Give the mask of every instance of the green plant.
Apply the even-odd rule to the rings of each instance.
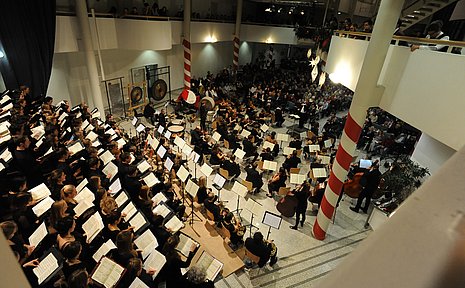
[[[419,164],[411,160],[408,155],[400,155],[392,164],[390,170],[383,175],[384,184],[383,187],[384,192],[391,192],[398,200],[400,205],[405,199],[409,196],[421,185],[421,182],[425,176],[430,175],[428,168],[421,167]]]

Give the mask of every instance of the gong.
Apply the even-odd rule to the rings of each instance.
[[[157,101],[159,101],[163,100],[167,92],[167,85],[165,81],[161,79],[157,79],[152,86],[152,90],[151,97],[152,98]]]
[[[137,86],[136,85],[131,91],[130,95],[132,104],[136,104],[142,100],[143,92],[142,88]]]

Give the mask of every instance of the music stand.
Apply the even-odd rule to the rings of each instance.
[[[185,182],[188,178],[190,174],[188,170],[183,166],[181,165],[177,172],[176,171],[176,176],[181,180],[182,188],[183,205],[184,203],[185,205]]]
[[[244,226],[247,227],[245,228],[249,227],[249,236],[252,237],[252,227],[258,229],[259,229],[257,226],[253,225],[253,219],[255,214],[259,219],[263,213],[264,215],[264,210],[262,205],[252,198],[248,198],[246,201],[246,204],[244,208],[250,212],[251,214],[250,224]]]
[[[284,149],[282,148],[283,146],[283,142],[289,142],[290,135],[282,133],[278,133],[276,137],[277,137],[276,140],[279,141],[280,141],[280,149]]]
[[[221,189],[222,189],[226,181],[226,179],[218,173],[219,174],[216,174],[213,181],[215,183],[212,185],[217,191],[218,189],[218,201],[221,201],[220,197],[221,193]],[[226,203],[229,201],[222,201]]]
[[[269,227],[266,240],[268,241],[271,230],[271,228],[274,228],[279,230],[282,220],[282,217],[279,215],[272,213],[268,211],[265,211],[265,213],[263,217],[262,224],[269,226]]]
[[[233,211],[231,212],[236,213],[241,219],[240,211],[244,210],[239,208],[240,197],[246,198],[245,197],[247,196],[248,192],[248,191],[247,187],[241,184],[237,181],[235,181],[231,191],[237,195],[237,200],[236,209]]]
[[[194,222],[194,214],[198,220],[202,222],[202,220],[194,211],[194,205],[193,205],[198,189],[199,191],[199,186],[191,179],[188,180],[188,181],[185,189],[190,196],[192,197],[191,202],[191,212],[187,216],[188,219],[190,216],[189,225],[191,225],[192,226]]]

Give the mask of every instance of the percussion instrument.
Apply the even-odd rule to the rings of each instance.
[[[183,134],[185,129],[183,126],[179,125],[172,125],[167,128],[172,134],[171,133],[171,138],[176,138],[174,137],[178,136],[182,137]]]
[[[166,82],[162,79],[157,79],[152,86],[152,89],[150,97],[157,101],[159,101],[163,100],[167,92],[167,86]]]
[[[182,126],[183,124],[183,120],[181,119],[173,119],[172,121],[171,119],[169,126],[173,125]]]
[[[206,110],[208,111],[212,111],[214,109],[215,105],[214,99],[212,97],[206,96],[201,99],[201,103],[205,103]]]

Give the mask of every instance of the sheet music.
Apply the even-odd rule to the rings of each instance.
[[[212,257],[211,255],[204,251],[200,257],[197,263],[198,266],[203,268],[206,272],[206,278],[211,281],[213,281],[222,269],[223,267],[223,263]]]
[[[39,139],[45,134],[45,130],[43,126],[38,126],[36,127],[31,129],[32,135],[31,135],[34,139],[38,140]]]
[[[118,169],[117,165],[112,162],[108,162],[108,163],[102,170],[102,171],[108,178],[109,176],[111,181],[118,173]]]
[[[246,200],[245,209],[247,210],[256,216],[260,219],[264,213],[265,211],[263,206],[262,205],[251,198],[249,198]]]
[[[168,229],[173,233],[177,232],[178,231],[184,227],[184,225],[182,221],[181,222],[177,216],[173,216],[164,226]]]
[[[172,160],[168,157],[167,157],[166,161],[164,162],[164,166],[168,171],[172,171],[171,170],[174,164]]]
[[[267,132],[269,130],[269,126],[265,124],[262,124],[260,128],[263,132]]]
[[[279,229],[282,219],[282,217],[278,215],[276,215],[267,211],[266,210],[262,223],[266,225],[267,225],[276,229]]]
[[[122,188],[121,183],[119,178],[117,178],[110,184],[109,189],[109,193],[113,194],[113,195],[119,192]]]
[[[193,148],[191,147],[187,144],[185,145],[184,145],[182,149],[182,153],[188,157],[193,151]]]
[[[79,203],[83,201],[93,202],[95,200],[95,196],[94,194],[89,188],[85,187],[74,197],[74,200],[78,202]]]
[[[0,144],[4,143],[4,142],[8,141],[12,138],[10,134],[9,134],[6,136],[0,137]]]
[[[4,104],[5,103],[9,100],[10,100],[12,99],[8,96],[10,95],[6,95],[2,97],[0,101],[0,105]]]
[[[95,261],[95,262],[99,262],[102,257],[106,255],[110,251],[117,248],[113,241],[110,239],[104,243],[94,254],[93,256],[92,256]]]
[[[54,151],[53,148],[54,147],[50,147],[46,153],[42,156],[41,157],[41,158],[46,156],[50,154]]]
[[[326,169],[324,168],[313,168],[312,171],[314,178],[326,178],[327,176]]]
[[[248,192],[248,191],[247,187],[243,185],[236,181],[235,181],[231,190],[231,191],[244,198],[247,196]]]
[[[124,192],[126,191],[122,191],[115,199],[116,203],[117,203],[118,207],[122,207],[129,199],[126,193]]]
[[[212,169],[207,163],[205,163],[201,166],[200,170],[202,174],[203,173],[206,177],[209,177],[213,171],[213,167]]]
[[[111,152],[107,150],[106,151],[99,156],[99,157],[103,162],[104,165],[106,165],[111,161],[115,159],[115,158]]]
[[[152,148],[154,150],[156,150],[159,144],[159,140],[154,138],[150,135],[149,134],[147,140],[149,144]]]
[[[326,165],[327,164],[331,163],[330,162],[330,158],[331,159],[329,156],[319,155],[316,157],[319,159],[321,159],[321,163]]]
[[[332,139],[328,139],[324,141],[324,144],[325,148],[330,148],[332,145]]]
[[[118,145],[118,149],[122,149],[124,145],[126,145],[127,142],[122,138],[121,138],[116,141]]]
[[[93,202],[90,202],[85,200],[80,202],[76,205],[74,209],[73,209],[77,217],[79,217],[86,211],[90,208],[94,206]]]
[[[88,184],[88,181],[85,177],[78,185],[77,187],[76,185],[76,189],[78,193]]]
[[[277,164],[278,164],[277,162],[265,160],[263,164],[263,169],[274,171],[278,170],[277,169]]]
[[[92,147],[97,147],[101,146],[101,143],[97,140],[96,140],[92,142]]]
[[[199,191],[199,186],[190,179],[189,179],[186,186],[186,190],[190,196],[191,195],[194,198],[196,196],[198,189]]]
[[[370,167],[372,165],[372,161],[370,160],[360,159],[359,167],[361,168],[365,168],[365,169]]]
[[[126,216],[124,218],[127,220],[131,218],[137,211],[137,210],[132,202],[129,202],[122,211],[122,214],[126,214]]]
[[[190,174],[188,170],[183,166],[180,166],[180,167],[177,172],[176,174],[179,179],[183,182],[185,182]]]
[[[288,142],[290,141],[290,135],[281,133],[277,133],[276,137],[277,141]]]
[[[164,134],[165,138],[169,139],[170,138],[172,133],[168,130],[166,130]]]
[[[221,133],[220,135],[219,133],[215,131],[212,136],[212,139],[216,141],[216,142],[220,141],[221,137]]]
[[[192,151],[188,158],[188,160],[190,160],[194,162],[195,163],[197,163],[199,161],[200,157],[200,155],[194,151]]]
[[[6,162],[8,162],[13,159],[12,153],[8,150],[10,149],[5,149],[0,156],[0,159],[2,159]]]
[[[306,175],[300,174],[291,174],[290,177],[290,183],[293,184],[302,184],[306,179]]]
[[[34,273],[37,277],[39,286],[45,280],[58,268],[59,268],[58,261],[53,253],[50,252],[45,258],[41,260],[38,266],[32,269]]]
[[[47,186],[43,183],[29,190],[29,194],[30,192],[33,199],[34,200],[39,201],[51,195],[51,193]]]
[[[152,187],[158,183],[160,182],[152,172],[151,172],[141,180],[145,181],[144,182],[148,187]]]
[[[139,236],[134,240],[134,244],[140,249],[142,250],[142,255],[143,259],[145,259],[159,246],[158,242],[156,238],[153,234],[150,229],[147,229],[146,231]]]
[[[178,136],[176,136],[174,140],[174,144],[178,147],[180,148],[178,149],[182,149],[186,143],[185,140]]]
[[[294,150],[296,150],[295,148],[287,147],[285,147],[283,151],[283,154],[287,156],[287,155],[291,155],[292,154]]]
[[[251,132],[245,129],[243,129],[240,135],[245,138],[247,138],[251,133]]]
[[[275,144],[272,143],[268,141],[265,141],[263,145],[263,150],[267,149],[265,148],[270,148],[271,152],[274,148]]]
[[[160,125],[157,130],[157,131],[159,134],[163,134],[164,128],[164,127]]]
[[[79,141],[77,142],[72,145],[68,147],[68,151],[72,153],[73,154],[75,154],[79,152],[84,149],[84,148],[80,142]]]
[[[147,271],[147,270],[151,269],[155,269],[155,273],[152,277],[154,280],[158,274],[166,263],[166,259],[164,255],[154,249],[147,258],[144,262],[143,268]]]
[[[226,181],[226,179],[222,176],[220,174],[216,174],[214,178],[213,182],[221,188],[222,188]]]
[[[132,125],[135,126],[136,126],[138,119],[137,117],[134,117],[131,122]]]
[[[86,139],[88,139],[91,141],[89,142],[94,142],[98,137],[97,133],[93,132],[95,131],[89,131],[91,132],[87,133]]]
[[[48,231],[44,221],[33,233],[32,233],[28,239],[29,243],[29,245],[37,247],[42,240],[48,235]]]
[[[234,155],[238,158],[242,160],[244,157],[246,153],[241,149],[239,148],[238,147],[234,153]]]
[[[11,109],[12,107],[13,109],[13,103],[10,103],[8,104],[3,107],[2,106],[3,111],[7,111]]]
[[[158,205],[160,202],[164,202],[168,201],[168,200],[164,194],[160,192],[160,193],[155,194],[155,195],[156,196],[152,197],[152,202],[153,200],[154,205]]]
[[[83,222],[82,228],[86,234],[87,240],[88,243],[93,242],[92,241],[104,227],[103,221],[99,213],[100,212],[95,212],[92,216],[88,218],[88,219],[84,224]]]
[[[171,212],[171,210],[163,203],[165,202],[162,202],[156,206],[155,207],[152,211],[154,214],[162,216],[164,218],[166,218]]]
[[[91,117],[92,119],[96,118],[100,118],[100,112],[98,111],[94,113],[93,113]]]
[[[100,261],[97,267],[91,277],[92,279],[101,284],[106,288],[110,288],[115,287],[117,283],[121,277],[124,271],[124,268],[117,264],[117,263],[106,257],[103,257]]]
[[[149,286],[148,286],[141,280],[137,277],[136,277],[129,287],[130,288],[149,288]]]
[[[315,152],[320,151],[320,146],[318,145],[309,145],[309,152]]]
[[[190,250],[192,246],[192,244],[194,244],[198,247],[201,245],[188,236],[185,235],[181,233],[180,232],[179,237],[180,241],[178,245],[174,248],[186,257],[188,257],[190,253]]]
[[[142,213],[138,212],[129,220],[130,226],[134,226],[134,232],[137,233],[147,222]]]
[[[145,125],[141,123],[141,124],[138,125],[136,129],[137,132],[139,133],[145,130],[146,126]]]
[[[93,130],[94,130],[95,127],[93,125],[89,124],[84,130],[87,134],[89,132]]]
[[[142,173],[143,173],[148,170],[148,169],[152,167],[151,166],[146,160],[144,160],[139,164],[137,165],[137,169]]]
[[[162,145],[160,145],[157,151],[157,155],[161,157],[159,158],[163,158],[165,154],[167,151],[167,149]]]

